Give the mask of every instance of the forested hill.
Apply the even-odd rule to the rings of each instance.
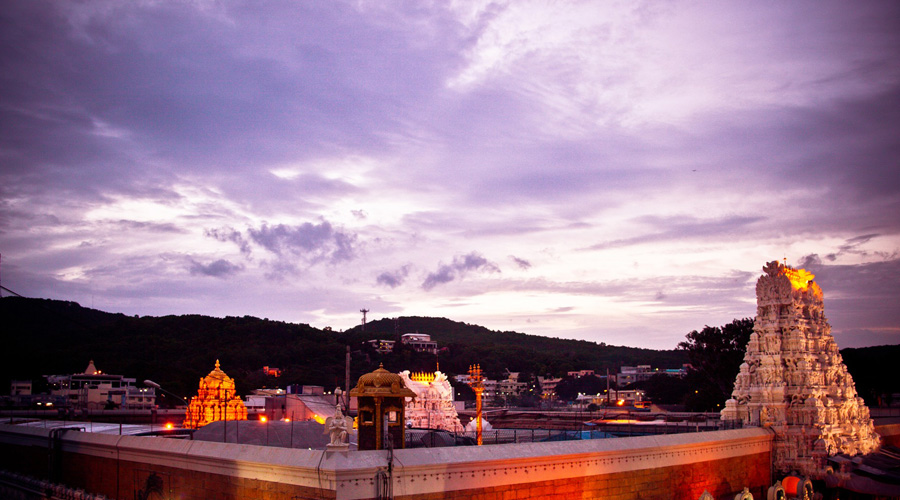
[[[686,358],[683,352],[609,346],[591,342],[550,338],[511,332],[499,332],[442,318],[409,317],[369,322],[364,333],[359,325],[344,332],[325,331],[306,325],[267,320],[248,316],[219,318],[196,315],[153,317],[135,317],[84,308],[74,302],[8,297],[0,298],[0,326],[4,338],[3,359],[0,365],[0,383],[6,389],[10,379],[31,379],[39,382],[42,375],[82,372],[91,359],[105,373],[122,374],[139,380],[150,379],[181,395],[196,393],[198,380],[212,369],[216,359],[220,359],[223,370],[235,379],[241,394],[258,387],[284,386],[292,383],[322,385],[329,389],[343,384],[346,345],[352,348],[352,380],[382,364],[389,370],[433,371],[437,361],[446,374],[464,373],[471,364],[479,363],[489,376],[500,376],[506,369],[541,375],[559,375],[571,370],[593,369],[602,374],[608,367],[612,373],[621,365],[648,364],[658,367],[680,367]],[[364,342],[373,338],[394,339],[400,334],[414,332],[429,333],[442,349],[438,357],[401,348],[390,354],[378,354]],[[263,365],[283,369],[279,379],[262,374]]]
[[[442,371],[453,373],[464,373],[471,364],[480,364],[491,378],[501,377],[505,369],[539,375],[564,375],[569,371],[592,369],[601,375],[607,369],[614,374],[621,365],[645,364],[662,368],[679,368],[688,361],[684,352],[672,350],[665,351],[608,345],[602,343],[545,337],[507,331],[492,331],[480,326],[453,321],[445,318],[419,317],[402,317],[394,320],[386,319],[367,323],[364,332],[360,325],[344,332],[350,341],[359,342],[375,338],[393,340],[406,333],[428,333],[441,349],[438,358]]]
[[[660,351],[496,331],[443,318],[411,317],[376,321],[341,332],[320,330],[304,324],[294,324],[246,316],[219,318],[196,315],[153,317],[135,317],[84,308],[73,302],[7,297],[0,299],[0,331],[4,343],[0,363],[0,393],[7,393],[10,379],[30,379],[39,383],[44,375],[82,372],[91,359],[103,372],[156,381],[171,392],[186,396],[196,393],[198,380],[212,370],[217,358],[228,375],[235,379],[240,395],[260,387],[284,387],[289,384],[323,385],[329,390],[344,383],[346,346],[352,349],[351,380],[378,367],[381,362],[389,370],[429,371],[439,362],[441,370],[451,375],[465,373],[469,365],[479,363],[491,379],[503,377],[506,369],[536,375],[563,375],[569,371],[588,369],[615,372],[622,365],[646,364],[660,368],[675,368],[686,362],[685,351]],[[879,394],[898,392],[892,377],[884,377],[884,369],[900,355],[900,345],[841,350],[860,393],[872,400]],[[414,352],[401,346],[387,354],[380,354],[364,342],[371,339],[397,340],[402,333],[429,333],[441,349],[438,356]],[[262,366],[277,367],[284,371],[280,378],[264,375]]]

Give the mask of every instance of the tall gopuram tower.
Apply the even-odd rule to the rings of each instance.
[[[723,420],[743,420],[745,425],[769,427],[775,432],[774,468],[781,473],[795,471],[812,478],[824,478],[826,471],[825,457],[841,453],[849,455],[866,454],[876,450],[880,442],[863,399],[857,395],[853,381],[844,364],[824,314],[822,289],[813,281],[814,275],[802,269],[794,269],[773,260],[762,269],[766,273],[757,280],[757,317],[732,394],[721,414]]]

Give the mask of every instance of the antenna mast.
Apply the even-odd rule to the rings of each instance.
[[[362,327],[362,331],[365,332],[366,319],[366,315],[369,310],[365,308],[364,308],[359,311],[362,313],[362,321],[361,325]]]

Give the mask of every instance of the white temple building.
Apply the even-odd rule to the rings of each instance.
[[[399,374],[406,386],[417,394],[415,398],[406,398],[406,421],[408,427],[435,429],[441,429],[453,432],[463,432],[463,427],[460,422],[454,403],[454,393],[447,376],[438,370],[433,373],[411,373],[408,369]]]
[[[880,441],[863,399],[857,395],[854,383],[844,364],[824,314],[822,289],[813,281],[814,275],[802,269],[794,269],[773,260],[762,269],[766,273],[757,280],[757,317],[732,394],[721,414],[724,420],[742,420],[744,424],[771,428],[776,436],[773,461],[775,469],[784,473],[792,471],[815,478],[822,478],[827,474],[826,458],[841,453],[848,455],[862,455],[877,451]]]

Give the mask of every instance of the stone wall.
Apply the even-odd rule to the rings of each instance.
[[[69,431],[56,441],[52,453],[48,447],[51,442],[47,430],[0,425],[0,466],[119,499],[134,499],[156,491],[166,498],[197,499],[338,499],[363,500],[377,497],[377,487],[387,481],[395,498],[406,500],[459,499],[487,500],[576,498],[641,499],[697,499],[705,489],[718,498],[731,498],[747,485],[756,498],[765,498],[765,489],[771,484],[772,432],[762,429],[752,429],[599,440],[445,448],[397,450],[389,473],[387,451],[327,452],[156,438],[103,435]]]

